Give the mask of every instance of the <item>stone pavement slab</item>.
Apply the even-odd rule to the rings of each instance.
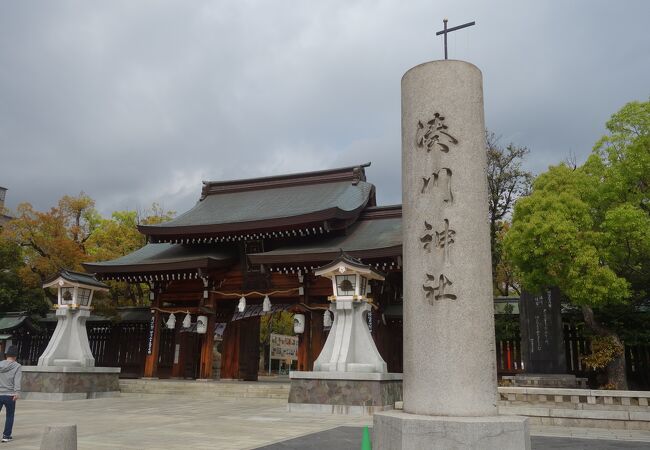
[[[204,399],[190,398],[178,395],[149,395],[124,395],[118,398],[112,398],[58,402],[19,400],[16,410],[16,419],[11,447],[17,449],[38,449],[45,426],[62,423],[77,424],[79,449],[179,449],[183,448],[202,449],[248,449],[307,434],[325,430],[345,424],[348,418],[341,416],[287,413],[287,400],[219,398]],[[370,424],[370,418],[352,418],[351,424],[361,426]],[[0,426],[5,418],[0,413]]]
[[[361,443],[363,427],[339,427],[333,429],[277,443],[272,445],[261,447],[257,450],[359,450]],[[646,450],[650,449],[650,443],[646,442],[622,441],[587,439],[581,439],[566,437],[531,436],[532,450]]]
[[[17,403],[14,441],[9,446],[15,449],[39,449],[43,431],[46,425],[77,424],[79,449],[224,449],[251,449],[277,444],[288,445],[286,440],[321,432],[327,432],[311,439],[319,439],[317,448],[326,449],[325,442],[341,442],[342,447],[329,448],[359,448],[354,439],[360,443],[362,427],[373,423],[371,417],[350,417],[325,414],[288,413],[286,399],[230,398],[199,398],[180,395],[127,394],[117,398],[56,402],[21,400]],[[575,447],[596,450],[611,448],[650,448],[650,433],[620,430],[578,429],[555,427],[532,427],[532,434],[541,434],[550,439],[560,436],[589,437],[602,439],[645,440],[644,447],[623,446],[629,442],[616,442],[620,447]],[[346,425],[352,427],[347,436],[337,431],[328,431]],[[4,425],[4,414],[0,413],[0,426]]]

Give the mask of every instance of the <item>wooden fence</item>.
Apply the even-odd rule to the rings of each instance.
[[[95,358],[96,366],[105,367],[121,367],[121,378],[137,378],[143,376],[144,370],[144,362],[146,355],[146,347],[150,324],[141,322],[127,322],[116,324],[107,323],[87,325],[88,337],[92,353]]]
[[[149,329],[149,322],[125,322],[114,324],[109,322],[87,323],[87,330],[90,347],[97,366],[104,367],[122,367],[120,378],[137,378],[143,376],[146,353],[146,346]],[[18,361],[24,365],[36,365],[39,357],[44,351],[55,329],[56,323],[41,323],[42,332],[27,331],[23,329],[17,330],[13,333],[13,343],[18,346]]]
[[[593,371],[587,370],[581,358],[591,353],[590,341],[582,336],[574,325],[564,324],[564,338],[567,373],[573,374],[579,377],[588,378],[590,384],[594,388],[598,387],[597,374]],[[630,389],[650,390],[650,346],[625,346],[627,378]],[[522,367],[522,356],[520,339],[518,335],[513,339],[496,341],[497,369],[499,375],[511,375],[526,371]]]
[[[149,329],[149,322],[121,322],[116,324],[108,322],[97,322],[87,324],[89,342],[98,367],[122,367],[121,378],[137,378],[143,376],[147,340]],[[574,325],[564,324],[564,340],[568,373],[581,377],[589,378],[591,386],[597,387],[596,374],[586,368],[582,362],[582,357],[590,353],[589,339],[583,338]],[[42,333],[37,333],[21,329],[14,332],[14,343],[19,349],[18,360],[25,365],[36,365],[39,357],[45,349],[54,330],[56,323],[41,323]],[[650,346],[626,346],[627,377],[630,389],[650,390]],[[497,370],[499,375],[510,375],[523,372],[520,340],[518,336],[513,339],[496,341]],[[170,375],[176,350],[175,331],[163,328],[160,344],[159,369],[161,376]],[[189,367],[183,370],[184,376],[190,376],[196,371],[196,367]]]
[[[643,346],[626,346],[626,363],[627,377],[630,389],[645,390],[650,390],[650,345]]]

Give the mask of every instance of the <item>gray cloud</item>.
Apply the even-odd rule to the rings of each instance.
[[[0,185],[9,188],[8,207],[26,200],[41,210],[53,205],[62,195],[84,191],[94,198],[101,212],[148,206],[154,200],[180,212],[187,209],[199,198],[200,181],[252,177],[372,161],[368,176],[377,186],[380,203],[400,203],[400,78],[412,65],[442,57],[441,40],[434,35],[445,15],[453,25],[476,19],[478,25],[450,35],[450,57],[471,61],[483,70],[487,126],[509,141],[530,147],[529,168],[539,173],[574,152],[581,162],[603,132],[606,119],[629,100],[647,100],[650,38],[645,22],[650,12],[650,3],[641,0],[618,3],[599,1],[550,2],[414,1],[330,1],[326,2],[262,1],[25,1],[4,3],[0,17]]]

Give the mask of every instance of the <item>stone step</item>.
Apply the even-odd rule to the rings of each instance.
[[[182,395],[196,397],[262,398],[289,399],[289,383],[266,383],[260,382],[212,381],[208,382],[189,380],[144,380],[140,379],[134,380],[122,379],[120,383],[120,388],[123,393],[137,394]]]

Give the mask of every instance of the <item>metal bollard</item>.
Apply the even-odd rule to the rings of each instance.
[[[40,450],[77,450],[77,427],[75,423],[74,425],[56,425],[46,426],[43,435]]]

